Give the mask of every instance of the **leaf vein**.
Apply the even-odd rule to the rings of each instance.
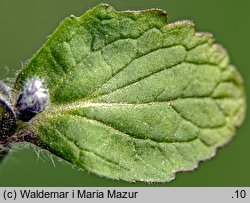
[[[87,120],[98,124],[99,125],[104,126],[104,127],[116,132],[125,136],[135,141],[138,140],[148,141],[154,143],[154,144],[157,143],[167,144],[176,143],[185,143],[194,141],[196,138],[197,137],[188,140],[180,141],[160,141],[156,139],[148,138],[143,138],[136,136],[138,135],[133,135],[122,131],[117,128],[106,123],[100,120],[95,119],[87,117],[86,115],[81,115],[69,114],[74,118],[83,118]]]

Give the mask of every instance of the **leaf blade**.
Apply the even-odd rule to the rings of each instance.
[[[212,35],[195,33],[194,26],[191,22],[180,22],[166,25],[166,13],[160,10],[136,12],[117,12],[107,5],[100,5],[89,11],[80,18],[72,17],[65,20],[40,51],[36,54],[17,79],[16,88],[20,88],[25,78],[38,75],[46,80],[51,96],[51,103],[48,108],[29,124],[45,147],[57,155],[73,164],[102,176],[129,181],[163,182],[172,180],[176,171],[191,170],[196,167],[198,162],[214,156],[216,149],[229,141],[234,133],[236,127],[240,125],[244,117],[245,105],[244,93],[242,81],[234,67],[230,65],[227,53],[219,46],[213,44]]]

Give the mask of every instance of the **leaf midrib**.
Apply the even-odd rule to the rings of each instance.
[[[203,127],[199,126],[190,120],[186,118],[181,115],[180,114],[172,104],[176,101],[182,100],[199,99],[203,100],[205,99],[214,100],[216,101],[222,99],[220,98],[213,98],[209,96],[203,96],[199,97],[188,97],[184,98],[184,97],[180,98],[172,99],[168,101],[163,101],[144,103],[103,103],[83,102],[77,102],[69,104],[63,105],[52,105],[47,109],[45,114],[43,114],[43,119],[53,117],[56,115],[62,115],[72,110],[81,109],[91,107],[110,107],[119,108],[123,107],[138,108],[147,107],[165,104],[170,108],[174,110],[181,118],[182,119],[190,123],[195,127],[201,129],[216,129],[224,127],[227,123],[226,121],[224,125],[223,125],[212,127]],[[220,108],[218,109],[222,112],[226,120],[229,116],[224,113],[217,102],[214,103]]]

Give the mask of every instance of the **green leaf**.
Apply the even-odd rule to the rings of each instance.
[[[102,176],[129,181],[164,182],[173,180],[176,172],[191,170],[197,167],[199,161],[208,159],[214,156],[216,149],[231,140],[236,128],[242,123],[245,111],[245,100],[242,79],[234,67],[229,64],[229,59],[225,50],[214,42],[210,33],[195,33],[194,24],[188,21],[183,21],[167,24],[167,13],[162,10],[154,10],[117,12],[112,7],[102,4],[90,10],[79,18],[72,16],[65,19],[41,49],[23,69],[16,80],[15,87],[17,91],[21,89],[26,79],[37,76],[43,79],[47,85],[50,95],[50,104],[45,110],[30,122],[26,124],[37,137],[39,141],[35,143],[76,166]]]

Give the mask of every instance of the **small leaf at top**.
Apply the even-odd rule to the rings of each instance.
[[[230,64],[226,51],[220,46],[214,43],[211,33],[196,33],[192,22],[184,21],[168,24],[166,12],[162,10],[154,10],[117,12],[112,7],[102,4],[90,10],[79,18],[73,16],[66,18],[52,35],[44,46],[40,49],[23,69],[17,78],[15,85],[15,90],[20,91],[28,79],[35,77],[42,78],[47,87],[50,95],[50,103],[46,109],[26,124],[37,137],[36,144],[48,150],[72,164],[102,176],[129,181],[163,182],[173,180],[176,172],[195,169],[199,161],[208,159],[214,156],[216,149],[229,141],[232,137],[236,129],[242,122],[245,110],[245,101],[242,80],[236,69]]]

